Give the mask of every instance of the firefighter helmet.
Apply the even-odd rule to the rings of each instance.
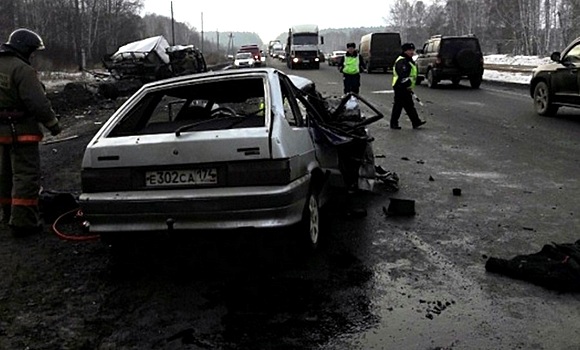
[[[22,28],[14,31],[10,34],[7,44],[16,50],[23,55],[28,56],[32,53],[37,50],[44,50],[45,48],[42,38],[36,33],[28,29]]]

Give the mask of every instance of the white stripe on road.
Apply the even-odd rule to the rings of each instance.
[[[371,91],[371,93],[376,94],[390,94],[394,92],[393,90],[378,90],[376,91]]]

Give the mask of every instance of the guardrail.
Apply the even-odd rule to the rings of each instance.
[[[484,63],[484,69],[489,70],[518,73],[531,73],[534,68],[536,68],[536,66],[517,65],[501,64],[490,64]]]

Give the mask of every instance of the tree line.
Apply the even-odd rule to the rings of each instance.
[[[390,9],[390,15],[387,20],[391,26],[400,32],[404,40],[421,44],[433,34],[456,35],[475,34],[479,39],[485,53],[500,53],[530,55],[548,55],[554,51],[560,51],[574,39],[580,35],[580,0],[511,0],[507,1],[495,0],[435,0],[427,4],[420,0],[395,0]]]
[[[199,30],[185,23],[176,22],[172,25],[170,18],[156,15],[139,16],[143,6],[143,0],[10,0],[0,2],[0,40],[4,41],[13,29],[24,27],[32,29],[42,35],[47,49],[37,59],[41,69],[58,69],[78,67],[85,61],[87,67],[100,65],[103,56],[115,52],[118,47],[126,43],[157,35],[164,35],[170,43],[187,45],[206,46],[205,54],[218,45],[205,39],[202,45]],[[385,10],[385,31],[399,31],[404,41],[413,41],[418,46],[433,34],[451,35],[474,34],[479,37],[484,51],[488,53],[505,53],[531,55],[545,55],[561,49],[580,34],[580,0],[433,0],[428,3],[418,0],[394,0],[390,8]],[[357,42],[370,28],[347,28],[339,30],[329,30],[325,32],[325,50],[341,49],[348,41]],[[227,43],[224,37],[220,36],[221,45],[225,50]]]
[[[84,61],[87,67],[100,65],[103,56],[115,52],[118,47],[130,42],[153,36],[162,35],[172,44],[173,39],[171,18],[155,15],[139,16],[143,6],[143,0],[11,0],[0,2],[0,41],[5,42],[11,32],[17,28],[28,28],[41,34],[47,50],[35,58],[42,69],[61,69],[81,66]],[[175,44],[200,46],[200,34],[195,28],[183,23],[177,22],[173,24],[175,36]]]

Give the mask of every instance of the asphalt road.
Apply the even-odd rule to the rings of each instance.
[[[535,115],[528,91],[524,87],[483,84],[480,90],[471,89],[467,81],[458,86],[442,85],[438,90],[419,85],[416,92],[425,105],[417,108],[427,124],[418,130],[413,130],[406,114],[401,117],[402,130],[390,130],[388,124],[392,102],[390,74],[362,74],[361,95],[380,107],[387,117],[371,127],[375,153],[386,155],[376,162],[400,175],[402,189],[392,197],[416,200],[417,216],[409,219],[384,217],[380,208],[389,204],[388,195],[379,195],[365,202],[369,216],[355,224],[341,225],[347,237],[341,242],[373,275],[364,287],[375,323],[366,330],[332,340],[325,348],[392,349],[424,349],[434,347],[447,347],[455,349],[577,349],[580,343],[580,309],[578,295],[560,294],[529,284],[485,272],[485,261],[489,256],[505,258],[538,252],[544,244],[574,242],[580,238],[580,183],[577,175],[580,169],[580,111],[563,109],[557,118],[546,118]],[[341,77],[336,68],[323,64],[320,70],[304,70],[287,72],[308,77],[329,94],[341,94]],[[430,312],[437,301],[449,306],[439,313]],[[462,188],[462,197],[452,196],[452,188]],[[272,66],[287,69],[278,62],[271,62]]]
[[[507,258],[539,251],[544,244],[573,242],[580,238],[580,184],[577,179],[580,168],[580,111],[563,109],[559,117],[543,118],[533,113],[531,99],[524,88],[483,84],[481,90],[471,90],[465,82],[458,88],[443,85],[435,91],[421,85],[416,91],[426,105],[418,110],[428,123],[414,131],[405,115],[401,119],[402,130],[388,129],[388,117],[370,126],[377,164],[400,175],[400,190],[394,194],[378,187],[374,193],[361,194],[350,200],[339,195],[326,210],[326,237],[316,255],[302,255],[290,232],[205,232],[192,236],[150,239],[136,237],[131,247],[114,251],[98,242],[67,242],[51,234],[16,241],[2,231],[0,251],[0,348],[13,349],[472,349],[579,349],[580,340],[580,297],[575,294],[561,294],[524,282],[485,272],[484,264],[489,257]],[[64,135],[79,135],[69,141],[41,146],[46,188],[76,191],[83,148],[110,110],[93,110],[80,118],[82,125],[72,126],[76,118],[70,115],[71,126]],[[391,109],[390,74],[363,75],[361,94],[388,116]],[[341,95],[341,78],[336,69],[323,64],[320,70],[302,70],[290,72],[311,78],[326,95]],[[416,200],[415,217],[386,217],[383,212],[391,197]],[[362,218],[345,216],[345,207],[364,207],[369,215]],[[461,188],[462,196],[452,196],[452,188]],[[269,64],[285,70],[278,61]]]

